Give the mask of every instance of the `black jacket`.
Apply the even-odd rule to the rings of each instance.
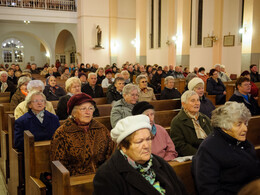
[[[219,78],[217,79],[218,81],[217,83],[211,76],[207,81],[206,91],[207,91],[209,95],[216,95],[216,105],[224,104],[225,103],[226,95],[223,94],[223,93],[226,89],[226,88],[223,83]]]
[[[67,103],[71,97],[70,95],[66,95],[61,97],[60,98],[57,106],[57,110],[56,113],[59,118],[59,120],[63,120],[67,119],[69,115],[68,116],[67,109]],[[95,110],[93,114],[94,118],[95,117],[99,116],[99,111],[97,107],[96,106],[95,104]]]
[[[180,92],[175,88],[171,89],[170,89],[166,87],[165,87],[163,91],[161,93],[160,99],[162,100],[167,99],[171,99],[180,98],[181,96]]]
[[[93,182],[94,186],[94,192],[93,194],[97,195],[104,194],[111,195],[109,194],[118,195],[149,195],[153,195],[160,194],[144,177],[127,162],[119,150],[116,150],[109,160],[101,166],[98,170],[96,174]],[[163,186],[166,191],[166,195],[168,194],[173,195],[180,195],[187,194],[185,189],[182,183],[180,182],[171,166],[165,161],[161,158],[153,154],[153,164],[151,168],[155,171],[156,179],[159,180],[161,186]]]
[[[244,103],[244,104],[249,110],[253,116],[255,115],[259,115],[260,113],[260,109],[257,102],[253,97],[251,94],[248,94],[249,101],[246,100],[239,91],[236,90],[229,100],[230,101],[234,101],[240,103]]]
[[[156,72],[151,81],[151,84],[155,86],[156,90],[155,89],[155,93],[160,93],[161,91],[161,79],[163,78],[163,74],[160,74],[160,75]]]
[[[18,80],[17,77],[13,76],[13,77],[8,76],[8,80],[10,81],[15,85],[17,85]]]
[[[101,85],[101,84],[104,78],[105,80],[106,77],[104,75],[100,76],[98,74],[97,79],[97,83],[95,84]]]
[[[10,92],[10,101],[13,95],[16,91],[17,88],[15,86],[10,80],[8,80],[6,81],[8,86],[5,91],[6,92]],[[2,83],[1,81],[0,84],[0,88],[1,90]]]
[[[192,165],[192,169],[195,179],[196,186],[198,191],[200,195],[234,195],[246,184],[255,179],[259,178],[260,174],[259,160],[257,159],[256,154],[254,147],[249,141],[239,142],[234,138],[223,132],[220,128],[216,128],[213,133],[204,140],[200,146],[196,154],[193,159]]]
[[[260,77],[257,71],[256,73],[251,72],[250,75],[250,80],[253,82],[260,82]]]
[[[122,94],[121,94],[117,91],[115,86],[113,85],[111,89],[106,93],[107,99],[107,103],[110,104],[114,101],[117,101],[123,98]]]
[[[47,86],[45,86],[45,88],[43,92],[46,97],[46,98],[48,101],[52,101],[59,100],[60,97],[66,95],[66,93],[63,88],[59,87],[55,90],[55,92],[54,94],[52,90],[51,90],[49,85]]]
[[[210,118],[211,118],[212,112],[215,108],[215,107],[211,101],[203,95],[200,99],[200,108],[199,112],[204,114]]]
[[[83,92],[89,95],[93,98],[105,97],[104,96],[102,87],[96,84],[94,90],[93,89],[89,84],[88,82],[87,84],[82,87],[82,92]]]

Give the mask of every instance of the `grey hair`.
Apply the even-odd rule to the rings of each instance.
[[[0,71],[0,76],[2,76],[2,74],[6,74],[8,77],[8,73],[5,71]]]
[[[31,78],[27,77],[20,77],[18,81],[17,88],[20,88],[23,84],[31,81]]]
[[[193,78],[198,77],[197,74],[196,74],[192,72],[190,73],[189,73],[185,79],[187,86],[188,84]]]
[[[216,65],[213,67],[217,68],[215,67],[220,67],[222,65],[218,64],[214,64]]]
[[[81,86],[81,82],[79,78],[75,77],[70,77],[72,78],[67,79],[65,83],[65,89],[68,93],[69,92],[72,84],[76,82],[78,82]]]
[[[137,90],[138,92],[138,87],[135,85],[130,83],[130,84],[125,85],[122,92],[123,95],[127,95],[131,93],[133,90]]]
[[[220,65],[220,68],[224,68],[225,70],[225,65],[221,64],[223,65]]]
[[[88,75],[88,79],[91,77],[89,76],[93,76],[97,77],[97,74],[93,72],[90,72]]]
[[[138,77],[137,75],[136,82],[138,85],[140,81],[140,80],[145,79],[147,80],[147,77],[144,75],[139,75]]]
[[[41,87],[42,88],[42,92],[43,91],[45,87],[43,82],[40,80],[32,80],[28,83],[27,88],[27,89],[29,92],[33,90],[33,88]]]
[[[181,102],[183,103],[187,103],[188,99],[192,96],[195,95],[199,96],[198,95],[195,91],[189,90],[188,90],[182,94],[181,98]]]
[[[170,80],[174,80],[174,77],[172,76],[167,76],[164,81],[165,85],[166,83],[167,85]]]
[[[116,73],[115,76],[115,78],[122,77],[122,74],[120,73]]]
[[[27,95],[25,99],[26,105],[26,106],[29,110],[29,105],[31,102],[32,97],[35,95],[41,95],[43,98],[46,104],[46,97],[43,93],[39,91],[34,90],[32,91]]]
[[[219,107],[212,112],[211,122],[213,127],[217,127],[228,130],[231,129],[232,129],[232,125],[236,122],[241,121],[239,120],[244,121],[248,123],[249,119],[250,121],[251,114],[247,107],[242,103],[240,103],[228,101],[223,105]]]

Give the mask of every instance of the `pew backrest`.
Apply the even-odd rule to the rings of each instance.
[[[9,103],[10,101],[10,94],[12,93],[8,92],[2,92],[4,93],[0,93],[0,103]]]
[[[149,103],[152,105],[153,105],[155,111],[169,110],[180,109],[181,107],[181,102],[179,98],[177,99],[161,100],[150,101]]]

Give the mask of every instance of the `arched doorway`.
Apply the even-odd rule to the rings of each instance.
[[[59,34],[56,40],[55,49],[55,59],[60,61],[60,63],[65,64],[77,64],[76,53],[76,46],[75,41],[71,33],[67,30],[62,30]]]

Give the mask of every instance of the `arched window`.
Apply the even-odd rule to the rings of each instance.
[[[23,55],[24,57],[23,49],[24,47],[22,43],[18,40],[14,38],[8,38],[10,39],[6,39],[2,44],[2,58],[5,64],[6,63],[14,63],[18,64],[23,62]]]

